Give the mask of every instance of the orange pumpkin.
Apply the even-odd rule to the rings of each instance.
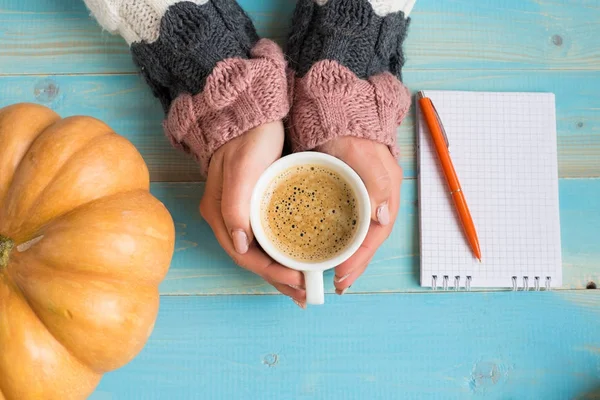
[[[86,398],[96,387],[103,373],[119,368],[134,358],[144,346],[153,329],[159,305],[158,286],[166,274],[174,250],[174,226],[170,215],[164,206],[149,193],[149,174],[143,159],[133,145],[100,121],[89,117],[73,117],[62,119],[48,108],[31,104],[17,104],[0,110],[0,400],[75,399]]]

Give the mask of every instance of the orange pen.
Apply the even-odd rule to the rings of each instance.
[[[481,262],[481,252],[475,226],[472,218],[449,153],[447,136],[438,114],[431,100],[420,91],[417,96],[419,104],[432,137],[436,151],[441,163],[443,171],[463,229],[470,246],[476,258]]]

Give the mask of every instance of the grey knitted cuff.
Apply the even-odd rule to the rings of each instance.
[[[212,0],[202,4],[184,1],[170,5],[162,17],[157,38],[153,43],[144,40],[131,43],[131,50],[134,60],[156,97],[159,98],[166,113],[173,100],[183,93],[194,95],[203,91],[206,80],[218,62],[231,58],[249,59],[252,48],[259,39],[251,21],[235,0]]]
[[[298,0],[292,24],[293,28],[288,43],[288,54],[297,76],[303,77],[316,62],[323,60],[333,60],[348,68],[360,78],[365,79],[383,72],[390,72],[401,80],[401,71],[404,61],[402,47],[410,20],[406,18],[402,11],[392,12],[381,16],[377,14],[369,0]]]

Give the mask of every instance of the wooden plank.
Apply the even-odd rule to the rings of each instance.
[[[408,67],[412,69],[543,69],[598,70],[600,63],[600,43],[589,36],[597,34],[599,27],[597,22],[600,18],[600,5],[597,0],[584,0],[575,2],[559,0],[528,0],[488,1],[455,0],[442,2],[417,1],[414,12],[410,35],[407,40]]]
[[[135,70],[127,45],[121,38],[101,32],[100,28],[84,10],[77,12],[62,11],[62,6],[58,11],[38,12],[33,11],[15,12],[6,11],[6,7],[22,3],[3,0],[0,3],[0,33],[0,74],[65,73],[106,73],[131,72]],[[79,10],[84,1],[70,0],[62,3],[70,4]],[[31,5],[34,1],[23,3]]]
[[[91,17],[82,0],[68,0],[59,2],[30,0],[22,1],[0,0],[0,74],[25,74],[122,73],[133,73],[138,71],[132,61],[126,42],[117,35],[112,35],[102,30],[95,20]],[[253,3],[245,0],[245,5],[255,23],[257,30],[261,36],[272,38],[280,44],[284,44],[294,3],[272,0]]]
[[[0,106],[23,101],[37,102],[49,106],[64,116],[79,114],[90,115],[107,122],[118,132],[126,136],[138,147],[149,166],[153,181],[192,181],[201,179],[196,165],[186,156],[172,149],[162,132],[161,122],[163,114],[159,104],[140,77],[131,75],[91,76],[36,76],[10,76],[0,77]],[[547,71],[537,72],[470,70],[463,71],[410,71],[405,74],[405,80],[412,91],[424,89],[517,91],[548,91],[556,93],[559,152],[559,173],[561,177],[600,177],[600,72],[569,72]],[[400,161],[406,177],[414,177],[416,168],[414,119],[412,113],[398,130],[398,139],[402,155]]]
[[[197,297],[163,297],[156,328],[146,347],[136,359],[121,370],[106,375],[91,400],[118,399],[355,399],[541,399],[599,398],[600,393],[600,290],[562,293],[453,293],[429,295],[353,295],[344,297],[328,296],[326,305],[302,311],[283,297],[263,296]]]
[[[35,102],[53,109],[64,117],[75,115],[88,115],[105,121],[116,131],[127,137],[140,151],[148,165],[153,181],[190,181],[200,179],[199,169],[192,159],[173,148],[164,134],[161,125],[164,114],[159,103],[153,96],[150,90],[140,77],[131,75],[98,76],[90,75],[77,76],[36,76],[0,77],[0,107],[19,102]]]
[[[483,1],[457,0],[449,2],[418,1],[412,15],[413,20],[406,44],[408,59],[407,69],[544,69],[597,70],[600,63],[600,43],[597,39],[600,10],[597,0],[583,0],[575,2],[551,0],[531,0]],[[134,72],[135,68],[129,57],[127,47],[123,40],[103,34],[94,20],[90,18],[82,0],[49,1],[26,0],[20,1],[0,0],[0,73],[6,74]],[[281,43],[285,42],[295,1],[268,0],[264,1],[242,0],[241,4],[251,15],[261,35],[274,38]]]
[[[228,294],[263,294],[276,293],[273,288],[257,277],[234,265],[218,244],[210,228],[199,216],[198,206],[203,190],[203,184],[163,184],[153,184],[152,191],[170,210],[176,223],[177,236],[176,251],[169,274],[160,289],[162,294],[198,294],[205,295]],[[600,249],[598,245],[598,233],[600,229],[600,179],[562,179],[560,183],[561,223],[563,259],[563,288],[582,289],[592,280],[600,286]],[[405,180],[402,189],[400,216],[389,239],[378,251],[366,273],[350,289],[355,293],[411,292],[430,291],[419,286],[419,266],[418,215],[415,180]],[[329,271],[326,280],[327,293],[333,293],[332,275]]]

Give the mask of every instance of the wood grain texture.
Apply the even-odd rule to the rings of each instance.
[[[276,293],[273,288],[257,277],[234,265],[218,244],[209,227],[199,216],[198,207],[204,184],[168,183],[154,183],[151,191],[170,209],[176,224],[177,238],[175,255],[169,273],[160,288],[162,294],[210,295],[231,294],[267,294]],[[600,225],[600,179],[561,179],[560,184],[560,198],[563,263],[563,288],[584,289],[590,280],[600,285],[600,248],[597,243]],[[430,291],[419,286],[419,247],[418,214],[415,179],[407,179],[402,186],[401,209],[399,218],[390,237],[378,251],[366,272],[350,289],[353,293],[373,293]],[[330,271],[326,278],[327,293],[333,293],[332,276]]]
[[[598,70],[600,55],[600,43],[597,39],[597,26],[599,7],[597,0],[564,1],[550,0],[471,1],[457,0],[444,2],[418,1],[412,15],[413,23],[405,46],[409,58],[407,69],[541,69]],[[107,73],[136,71],[124,41],[101,31],[98,25],[90,17],[81,0],[54,0],[26,1],[0,0],[0,73],[8,74],[39,73]],[[241,4],[254,20],[259,33],[283,43],[287,34],[295,1],[266,0],[262,1],[240,0]]]
[[[142,154],[149,168],[152,181],[166,181],[170,180],[187,181],[200,179],[199,168],[188,156],[174,149],[162,131],[162,121],[164,114],[160,105],[142,79],[136,75],[118,75],[110,76],[79,75],[75,76],[40,76],[0,77],[0,107],[19,102],[35,102],[51,108],[64,117],[75,115],[88,115],[102,120],[108,124],[117,132],[128,138]]]
[[[127,44],[122,38],[104,31],[91,16],[82,0],[72,0],[56,1],[51,0],[27,1],[0,0],[0,74],[43,74],[126,73],[135,73],[136,69],[132,61]],[[260,35],[284,44],[291,16],[295,2],[274,0],[255,2],[246,0],[240,2],[250,14]]]
[[[25,101],[36,102],[50,107],[63,116],[79,114],[89,115],[103,120],[132,141],[142,153],[149,167],[153,181],[196,181],[201,179],[197,166],[185,155],[173,149],[162,132],[161,122],[163,115],[161,107],[141,78],[136,75],[110,75],[42,76],[0,76],[0,107],[17,102]],[[559,153],[559,175],[564,178],[600,177],[600,79],[600,72],[571,72],[546,71],[531,73],[516,71],[468,70],[464,71],[410,71],[405,73],[406,83],[412,91],[426,89],[511,91],[546,91],[555,93],[557,106],[557,122]],[[407,178],[416,177],[415,135],[413,111],[398,130],[398,140],[401,151],[400,162]]]
[[[575,399],[598,392],[600,385],[600,290],[559,293],[450,293],[430,295],[418,294],[327,296],[326,305],[302,311],[286,298],[271,296],[193,297],[163,297],[156,328],[147,346],[137,359],[122,369],[105,376],[92,400],[117,399],[358,399]]]

